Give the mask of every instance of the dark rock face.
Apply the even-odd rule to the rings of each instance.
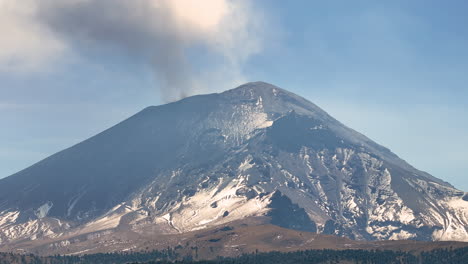
[[[273,144],[277,146],[282,150],[293,153],[297,153],[304,147],[315,149],[332,149],[348,147],[352,147],[352,144],[346,144],[343,139],[339,138],[336,134],[329,130],[326,125],[319,121],[309,117],[298,115],[293,111],[278,119],[272,125],[267,131],[267,136]]]
[[[462,199],[465,201],[468,201],[468,194],[465,194]]]
[[[282,195],[280,191],[276,191],[271,198],[271,204],[268,206],[272,209],[266,214],[272,218],[271,223],[281,227],[303,231],[313,232],[317,232],[317,228],[315,222],[311,220],[303,208],[300,208],[297,204],[293,204],[290,199],[286,196]]]
[[[0,242],[51,236],[73,232],[80,234],[102,230],[120,230],[125,227],[137,232],[151,228],[167,232],[183,232],[200,229],[246,218],[269,216],[273,224],[288,228],[340,235],[362,240],[391,239],[468,240],[468,200],[466,195],[441,180],[414,168],[385,148],[340,123],[314,104],[296,95],[269,84],[259,82],[247,84],[223,93],[190,97],[170,104],[147,108],[117,125],[93,137],[0,181]]]

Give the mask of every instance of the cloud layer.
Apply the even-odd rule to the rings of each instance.
[[[262,41],[261,16],[253,13],[252,3],[245,0],[79,0],[0,0],[0,29],[9,33],[0,38],[0,70],[27,71],[39,69],[67,53],[73,53],[94,60],[101,55],[121,57],[151,67],[159,84],[163,98],[167,101],[173,100],[199,92],[218,73],[225,75],[226,80],[242,81],[242,65],[250,56],[261,51]],[[190,59],[194,51],[203,52],[204,57],[214,57],[217,64],[217,70],[209,69],[205,72],[197,67],[197,63]]]

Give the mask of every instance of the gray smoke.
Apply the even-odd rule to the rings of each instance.
[[[116,54],[150,66],[160,84],[161,94],[166,102],[199,92],[204,83],[194,72],[186,54],[187,50],[194,46],[202,46],[215,56],[221,56],[224,63],[222,68],[229,68],[223,72],[230,72],[238,76],[225,76],[229,78],[240,78],[242,64],[252,54],[260,50],[259,28],[257,21],[250,16],[250,5],[245,1],[212,0],[68,0],[38,0],[36,16],[37,20],[51,30],[57,37],[79,54],[86,56],[94,56],[98,54]]]

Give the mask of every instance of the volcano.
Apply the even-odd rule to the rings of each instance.
[[[67,246],[74,241],[99,238],[104,234],[117,234],[124,232],[134,235],[153,233],[162,235],[183,234],[235,223],[258,221],[288,229],[322,234],[342,236],[356,240],[394,240],[409,239],[431,241],[449,240],[468,241],[468,195],[445,182],[413,167],[386,148],[342,124],[314,104],[299,96],[265,82],[252,82],[222,93],[192,96],[169,104],[149,107],[109,129],[76,145],[55,154],[15,174],[0,180],[0,243],[8,246],[45,241],[54,247]]]

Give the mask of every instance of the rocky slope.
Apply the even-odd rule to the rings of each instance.
[[[344,236],[359,240],[415,239],[420,240],[451,240],[468,241],[468,196],[447,183],[414,168],[385,148],[340,123],[315,105],[298,96],[267,83],[257,82],[247,84],[223,93],[195,96],[161,106],[149,107],[119,124],[87,140],[0,181],[0,244],[5,245],[51,239],[66,246],[79,237],[95,238],[105,234],[123,232],[165,234],[183,233],[207,228],[253,217],[266,218],[271,223],[285,228]]]

